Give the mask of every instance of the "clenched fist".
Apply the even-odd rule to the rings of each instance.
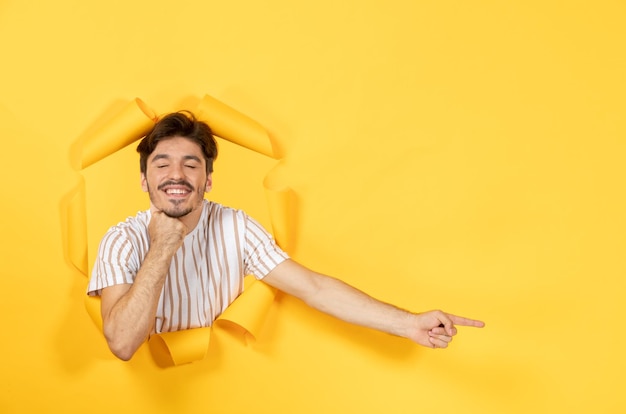
[[[187,228],[179,219],[170,217],[161,211],[153,211],[151,219],[148,228],[148,232],[150,237],[151,249],[155,249],[167,255],[173,256],[181,246],[187,233]]]

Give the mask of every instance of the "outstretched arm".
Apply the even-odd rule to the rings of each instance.
[[[290,259],[279,265],[262,280],[268,284],[278,289],[301,299],[310,306],[347,322],[367,327],[391,334],[407,338],[423,346],[433,348],[445,348],[457,332],[455,325],[478,327],[484,326],[483,322],[448,314],[441,311],[433,311],[422,313],[413,313],[380,301],[337,279],[317,273]]]
[[[153,212],[149,227],[151,243],[149,250],[136,276],[133,284],[122,284],[104,288],[101,295],[101,310],[103,321],[103,332],[112,353],[122,360],[129,360],[154,329],[156,311],[159,299],[172,258],[184,239],[186,232],[186,228],[180,220],[168,217],[161,212]]]

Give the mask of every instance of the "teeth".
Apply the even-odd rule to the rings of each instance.
[[[165,192],[168,194],[184,194],[188,191],[181,189],[170,189]]]

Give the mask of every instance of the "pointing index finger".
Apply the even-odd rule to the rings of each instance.
[[[446,314],[455,325],[474,327],[482,328],[486,325],[483,321],[471,319],[463,317],[450,314]]]

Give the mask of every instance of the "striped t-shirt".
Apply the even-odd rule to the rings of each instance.
[[[246,275],[253,275],[258,279],[262,279],[279,264],[288,258],[287,254],[278,247],[270,234],[256,221],[242,211],[204,200],[200,220],[195,229],[186,236],[183,244],[173,257],[158,304],[155,327],[157,333],[209,326],[242,292]],[[117,284],[132,283],[149,249],[148,225],[151,218],[151,211],[144,211],[109,229],[101,241],[87,292],[91,296],[100,295],[102,289]]]

